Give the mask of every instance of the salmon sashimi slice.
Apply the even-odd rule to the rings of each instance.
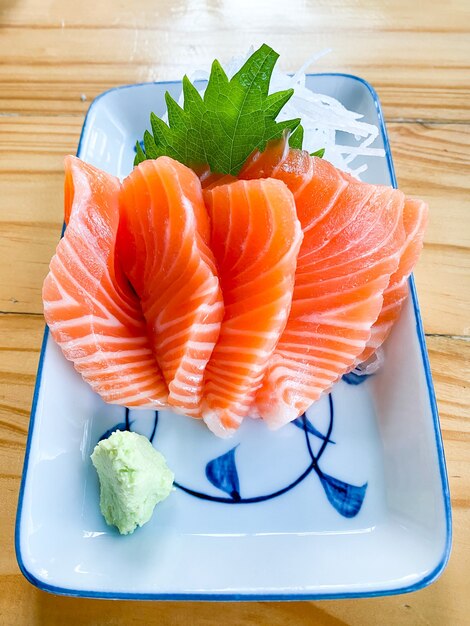
[[[357,357],[352,369],[369,359],[388,336],[394,323],[398,317],[408,293],[407,281],[418,259],[423,244],[424,232],[427,221],[428,207],[423,201],[406,198],[403,217],[406,234],[406,240],[402,250],[398,269],[390,279],[390,283],[384,293],[383,309],[371,330],[371,337],[363,353]],[[263,153],[255,151],[247,161],[239,176],[245,178],[271,176],[283,180],[296,195],[300,196],[301,187],[309,181],[311,176],[307,162],[310,158],[306,152],[289,150],[286,139],[271,142]],[[352,182],[356,181],[349,174],[343,174],[344,178]],[[298,204],[300,212],[305,208],[301,200]],[[301,222],[307,218],[303,211]]]
[[[221,184],[227,184],[231,182],[236,182],[238,178],[230,174],[222,174],[215,172],[211,172],[209,165],[205,166],[196,167],[194,170],[200,180],[203,191],[204,190],[212,188]]]
[[[120,184],[118,179],[85,163],[76,157],[68,156],[65,160],[65,217],[68,225],[50,264],[50,269],[43,286],[44,315],[52,336],[86,382],[107,402],[126,406],[158,408],[166,403],[167,389],[152,352],[146,333],[146,325],[138,299],[123,274],[116,255],[116,240],[119,222],[119,206]]]
[[[246,161],[239,173],[239,179],[273,178],[281,180],[285,183],[297,199],[304,187],[311,181],[315,160],[311,158],[307,151],[289,149],[287,133],[282,139],[269,141],[264,151],[255,150]]]
[[[392,276],[389,284],[384,293],[384,301],[382,309],[378,318],[371,330],[371,336],[364,351],[358,356],[354,364],[354,368],[368,360],[387,338],[400,313],[402,306],[408,295],[408,280],[419,257],[423,244],[424,236],[428,215],[428,206],[423,201],[412,199],[406,199],[403,214],[403,219],[406,237],[397,270]]]
[[[140,299],[152,348],[169,389],[168,403],[174,411],[199,418],[205,368],[219,335],[220,326],[224,311],[221,291],[212,253],[209,247],[210,228],[199,179],[193,171],[169,157],[161,157],[156,160],[148,160],[142,163],[122,182],[121,221],[118,238],[120,254],[125,272]]]
[[[298,258],[291,312],[285,329],[269,362],[262,386],[257,394],[254,409],[271,427],[276,428],[298,417],[348,370],[365,348],[383,304],[383,294],[397,268],[405,238],[403,223],[404,195],[392,188],[361,183],[338,170],[328,162],[294,150],[280,150],[278,142],[272,146],[273,154],[252,157],[241,173],[241,177],[256,176],[261,172],[284,181],[293,193],[304,236]]]
[[[268,363],[286,323],[290,311],[297,257],[302,238],[300,224],[297,218],[293,196],[283,182],[267,180],[240,181],[209,187],[204,196],[211,220],[211,246],[215,257],[224,297],[225,313],[218,342],[206,369],[202,416],[210,429],[219,436],[230,436],[238,427],[248,412],[263,378]]]

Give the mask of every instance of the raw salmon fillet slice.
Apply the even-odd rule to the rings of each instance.
[[[408,294],[407,281],[418,260],[423,243],[428,214],[428,205],[420,200],[405,198],[403,217],[406,239],[402,249],[398,268],[391,278],[388,286],[384,293],[384,300],[382,310],[371,330],[371,336],[365,349],[356,359],[351,369],[368,360],[387,338],[400,313],[403,304]],[[262,177],[271,176],[282,179],[296,195],[300,195],[303,186],[310,180],[312,171],[309,167],[308,161],[313,167],[313,161],[305,151],[290,151],[286,139],[269,142],[266,150],[262,153],[255,151],[247,161],[240,175],[243,178]],[[342,174],[347,180],[355,182],[354,178],[347,174]]]
[[[354,368],[368,360],[387,338],[401,311],[402,306],[408,295],[408,280],[419,257],[423,244],[424,236],[428,215],[428,207],[423,201],[412,199],[406,199],[404,204],[403,219],[406,236],[406,240],[402,249],[398,268],[391,278],[388,286],[384,293],[384,300],[382,309],[377,320],[372,327],[371,336],[364,350],[357,358],[354,364]]]
[[[224,312],[222,296],[211,250],[208,246],[210,231],[209,221],[203,199],[200,181],[193,171],[169,157],[161,157],[156,160],[148,160],[142,163],[123,181],[121,200],[121,221],[118,238],[119,250],[124,270],[141,301],[142,309],[147,322],[147,332],[154,353],[169,389],[168,403],[175,411],[199,418],[205,368],[219,335],[220,325]]]
[[[67,359],[71,361],[84,379],[106,402],[128,406],[157,408],[166,404],[167,390],[147,338],[146,325],[139,302],[120,269],[115,247],[119,221],[120,181],[72,156],[65,158],[65,217],[68,224],[64,235],[50,264],[50,269],[43,286],[44,315],[52,335]]]
[[[277,428],[299,416],[351,367],[365,348],[383,304],[383,294],[397,268],[405,238],[403,223],[404,196],[400,191],[387,187],[364,184],[343,173],[326,161],[295,150],[285,151],[279,141],[268,154],[254,155],[241,172],[240,177],[272,176],[284,181],[293,193],[304,236],[298,258],[291,312],[285,329],[269,362],[262,386],[257,394],[254,409],[272,428]]]
[[[224,297],[225,313],[218,342],[206,369],[203,408],[202,413],[207,426],[218,436],[230,436],[248,413],[261,382],[269,360],[286,323],[290,311],[297,256],[302,238],[300,224],[297,218],[293,196],[283,182],[272,180],[254,180],[219,184],[208,188],[204,196],[211,220],[211,246],[215,257]]]

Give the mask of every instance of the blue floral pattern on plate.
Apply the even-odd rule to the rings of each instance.
[[[293,425],[303,430],[306,444],[310,458],[310,464],[297,478],[285,486],[273,492],[251,497],[242,497],[240,490],[240,484],[236,461],[236,452],[238,444],[223,454],[207,462],[205,472],[207,480],[220,491],[225,492],[228,496],[216,496],[194,489],[175,481],[175,487],[194,497],[208,501],[226,504],[251,504],[273,499],[282,495],[293,489],[309,476],[312,472],[316,474],[320,481],[329,502],[339,514],[347,518],[355,517],[361,509],[367,491],[367,483],[357,486],[338,479],[323,472],[319,466],[319,462],[328,445],[336,443],[330,438],[333,431],[334,419],[334,410],[333,395],[331,392],[328,396],[329,418],[327,431],[324,435],[314,425],[305,414],[293,421]],[[109,429],[102,435],[101,440],[107,437],[115,430],[131,430],[132,423],[129,416],[129,409],[126,408],[124,421]],[[365,381],[368,376],[355,374],[351,372],[342,378],[347,384],[356,385]],[[311,445],[311,437],[315,437],[323,441],[319,450],[315,455]],[[158,422],[158,411],[156,411],[150,441],[154,443]]]

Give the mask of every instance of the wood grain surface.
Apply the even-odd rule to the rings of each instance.
[[[469,623],[468,581],[470,574],[470,252],[470,5],[468,0],[451,0],[447,3],[401,0],[292,0],[288,3],[272,0],[111,0],[106,2],[62,0],[0,0],[0,625],[180,625],[312,625],[439,624],[445,626]],[[14,554],[14,522],[33,390],[44,324],[41,312],[41,284],[60,233],[62,217],[62,156],[75,152],[85,113],[94,96],[118,84],[180,78],[183,73],[208,64],[216,56],[225,59],[265,40],[280,52],[284,69],[296,70],[309,56],[327,47],[333,50],[317,62],[312,70],[350,72],[372,81],[383,101],[400,188],[429,201],[431,212],[423,256],[415,273],[441,418],[453,505],[454,539],[451,561],[441,578],[429,588],[409,595],[361,600],[285,603],[170,603],[108,602],[55,597],[34,589],[20,574]]]

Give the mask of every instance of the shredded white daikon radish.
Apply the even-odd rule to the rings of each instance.
[[[362,115],[347,109],[337,100],[327,95],[316,93],[306,87],[306,72],[312,64],[330,50],[325,50],[309,59],[293,76],[285,73],[276,68],[274,69],[270,85],[271,92],[294,88],[294,94],[280,112],[277,121],[300,118],[304,131],[303,148],[311,153],[320,149],[325,148],[324,158],[339,168],[357,177],[367,169],[367,164],[356,165],[355,160],[361,157],[372,156],[384,157],[385,153],[381,148],[371,147],[379,133],[379,129],[374,125],[361,121]],[[251,47],[247,54],[233,58],[223,67],[230,79],[254,51]],[[209,77],[209,70],[198,70],[190,76],[191,81],[207,81]],[[337,135],[340,131],[353,137],[352,145],[339,144]],[[182,104],[182,96],[179,103]]]

